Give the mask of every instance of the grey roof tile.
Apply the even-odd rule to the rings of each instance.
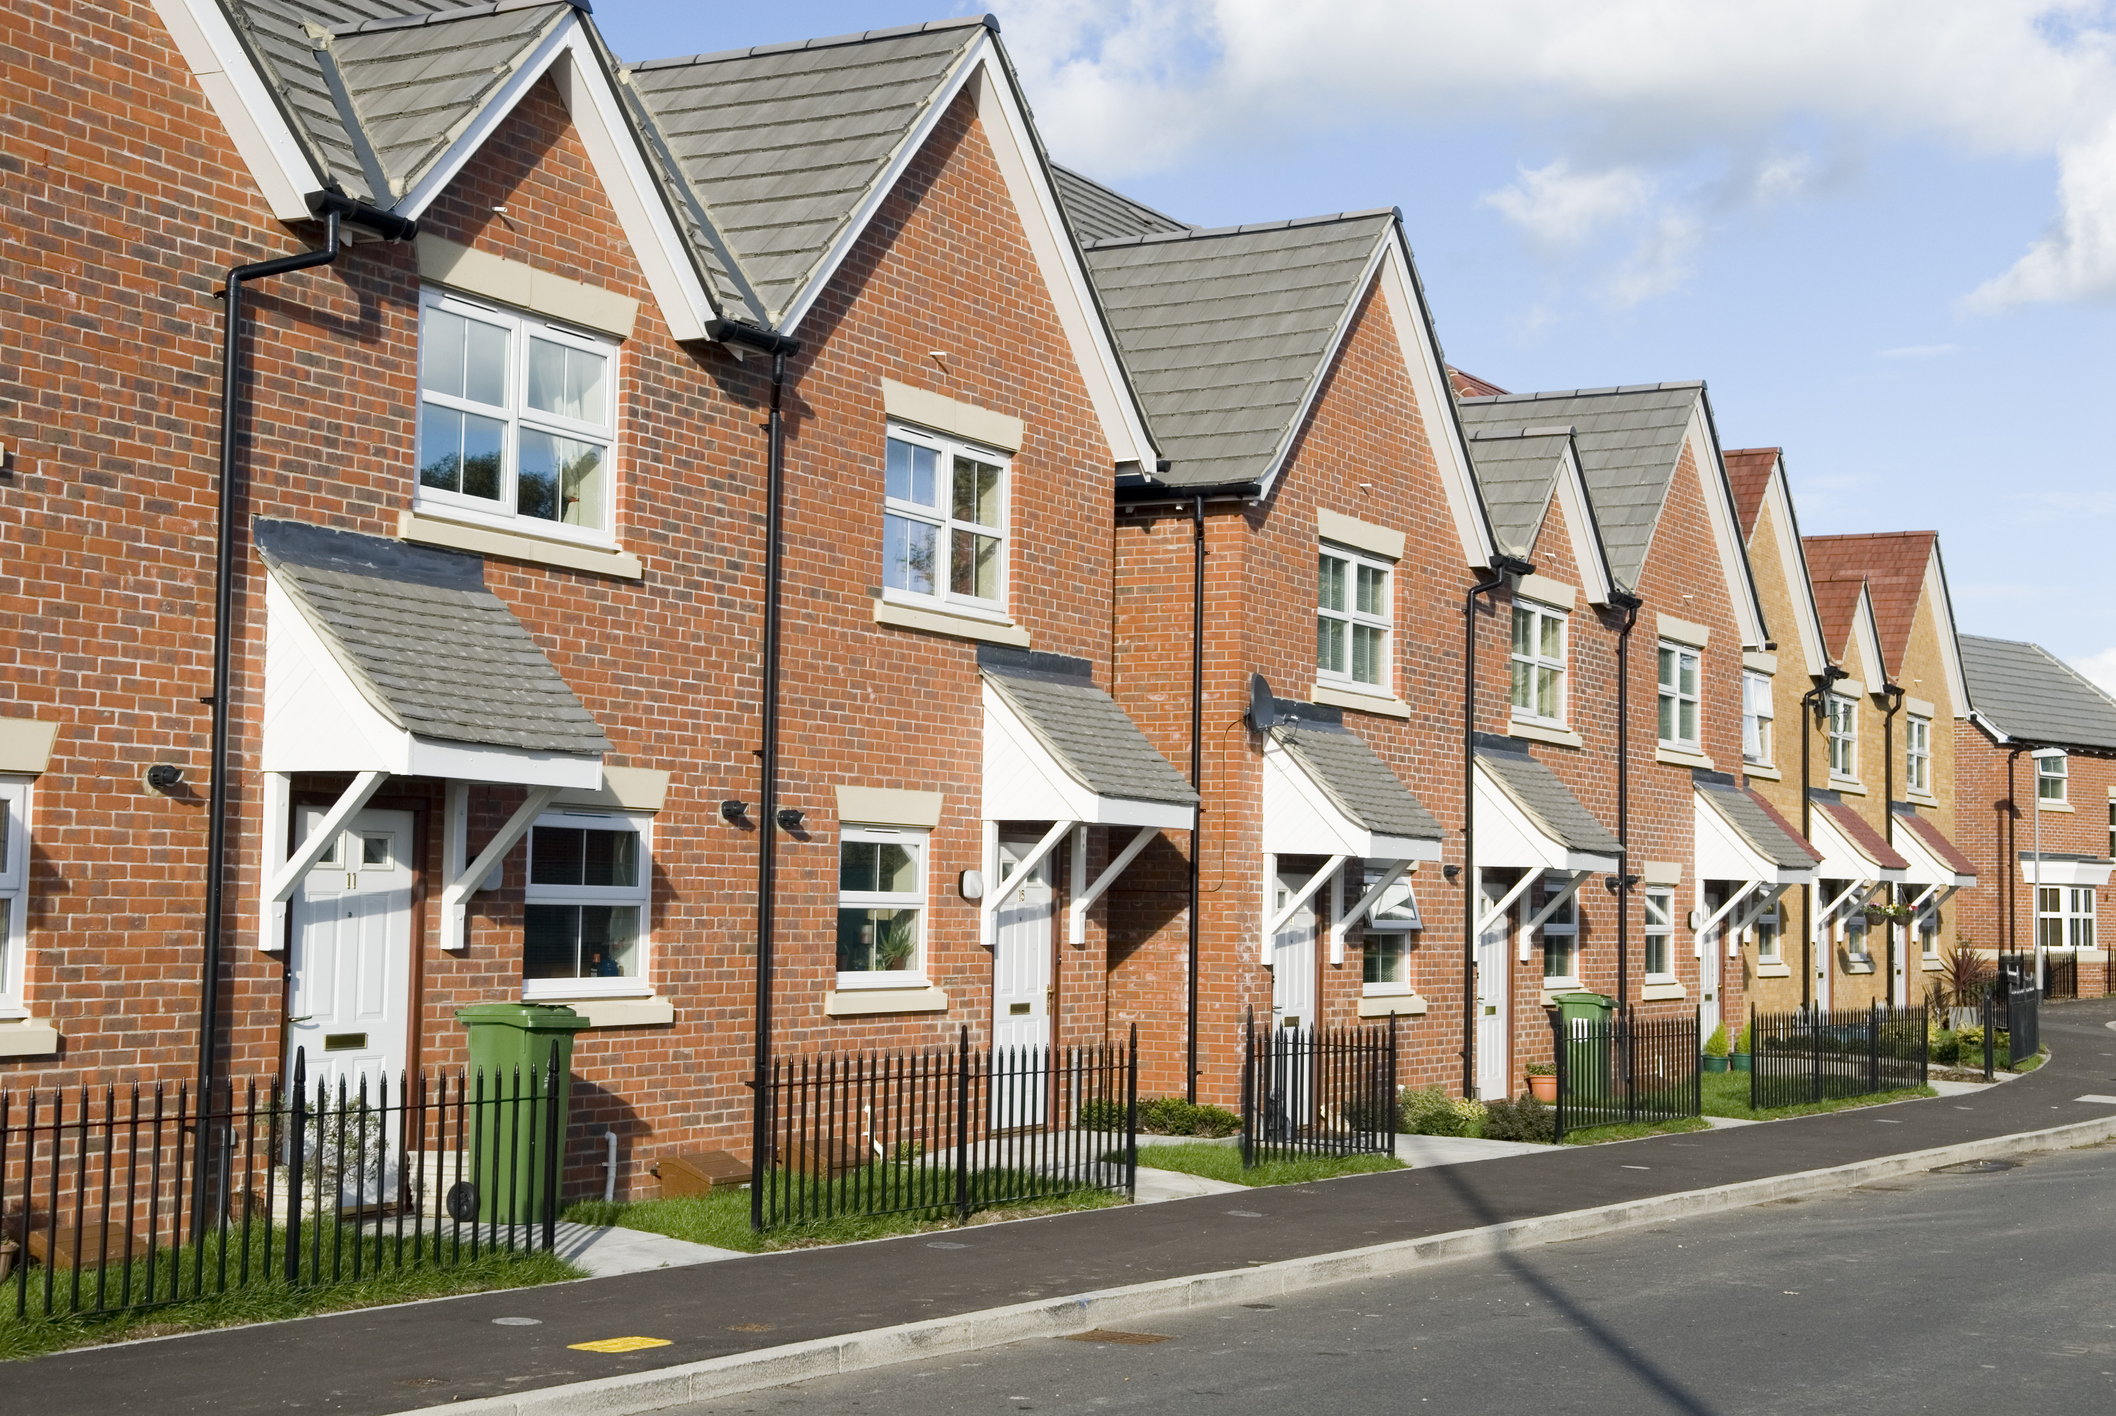
[[[1596,855],[1617,855],[1622,851],[1617,839],[1546,766],[1510,740],[1478,735],[1474,754],[1511,799],[1552,839],[1572,851]]]
[[[1088,661],[981,645],[978,660],[984,676],[1067,771],[1099,796],[1193,806],[1200,798],[1183,776],[1153,747],[1114,699],[1093,683]]]
[[[1761,856],[1782,869],[1809,870],[1821,860],[1820,854],[1813,851],[1761,797],[1746,788],[1699,780],[1695,785],[1701,799],[1705,801]]]
[[[1272,736],[1286,747],[1346,815],[1372,833],[1439,841],[1445,830],[1404,785],[1401,780],[1359,735],[1339,724],[1306,719],[1272,728]]]
[[[1963,634],[1959,637],[1962,665],[1972,706],[2011,737],[2048,745],[2116,749],[2116,700],[2039,645]]]
[[[420,737],[545,752],[599,756],[612,748],[606,736],[512,612],[484,586],[482,558],[297,522],[260,518],[254,522],[254,540],[271,573],[323,639],[370,703],[396,724]]]
[[[1069,169],[1053,164],[1052,170],[1058,195],[1079,239],[1087,241],[1190,230],[1187,225]]]
[[[1469,438],[1468,447],[1496,539],[1508,554],[1531,557],[1535,539],[1564,466],[1564,454],[1570,437],[1563,431],[1548,432],[1529,430],[1533,435],[1505,435],[1489,432]]]

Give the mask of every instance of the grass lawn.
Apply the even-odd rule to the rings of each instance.
[[[1623,1123],[1568,1131],[1562,1140],[1565,1145],[1588,1145],[1614,1141],[1630,1140],[1654,1135],[1683,1133],[1709,1129],[1709,1123],[1699,1117],[1687,1117],[1656,1123],[1643,1122]]]
[[[334,1285],[290,1288],[279,1273],[265,1274],[261,1262],[249,1286],[138,1313],[98,1317],[38,1316],[43,1270],[30,1270],[30,1315],[18,1320],[15,1315],[17,1271],[0,1291],[0,1360],[19,1360],[70,1348],[299,1317],[459,1294],[533,1286],[582,1277],[582,1270],[554,1255],[540,1252],[519,1256],[485,1255],[450,1268],[408,1268]],[[63,1302],[71,1285],[71,1270],[55,1274],[55,1301]],[[94,1270],[83,1270],[84,1302],[93,1293]],[[214,1282],[213,1255],[208,1253],[208,1286]],[[189,1283],[188,1253],[184,1278]]]
[[[1175,1144],[1141,1148],[1141,1165],[1250,1186],[1294,1184],[1343,1176],[1407,1168],[1393,1156],[1365,1155],[1342,1157],[1314,1157],[1288,1161],[1270,1162],[1244,1170],[1240,1147],[1203,1144]]]
[[[1749,1108],[1750,1074],[1731,1072],[1705,1073],[1702,1079],[1702,1108],[1704,1115],[1763,1120],[1825,1113],[1937,1095],[1936,1091],[1929,1087],[1903,1089],[1755,1111]]]

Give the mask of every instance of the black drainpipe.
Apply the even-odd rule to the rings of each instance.
[[[767,507],[760,703],[761,724],[754,1055],[752,1111],[752,1226],[760,1231],[764,1224],[764,1172],[770,1141],[769,1111],[773,976],[774,972],[776,841],[781,826],[777,801],[784,463],[782,409],[786,359],[800,352],[800,341],[757,326],[716,319],[706,326],[709,337],[725,344],[740,345],[767,353],[772,358],[771,391],[767,425]]]
[[[1198,796],[1190,839],[1188,875],[1188,924],[1186,1076],[1186,1099],[1195,1105],[1198,1093],[1199,1043],[1200,890],[1202,838],[1202,715],[1203,651],[1206,542],[1203,494],[1193,497],[1194,540],[1190,760],[1190,782]]]
[[[1477,642],[1476,601],[1506,584],[1509,576],[1533,574],[1533,563],[1503,554],[1492,559],[1488,578],[1474,583],[1465,596],[1465,669],[1462,709],[1463,732],[1464,894],[1465,943],[1462,1057],[1464,1098],[1475,1096],[1475,1068],[1477,917],[1480,899],[1478,872],[1475,862],[1474,760]]]
[[[1892,682],[1884,682],[1882,694],[1887,704],[1884,721],[1884,840],[1892,847],[1894,838],[1893,755],[1893,720],[1902,709],[1906,692],[1901,686]],[[1896,987],[1894,983],[1897,943],[1897,923],[1892,917],[1887,923],[1887,987],[1890,1006],[1894,1006]],[[1908,1002],[1908,982],[1906,977],[1905,994]]]
[[[1627,1012],[1631,1002],[1628,989],[1629,897],[1633,882],[1629,853],[1629,764],[1628,663],[1631,638],[1643,601],[1633,592],[1618,591],[1611,595],[1610,604],[1625,611],[1626,617],[1620,628],[1617,649],[1617,835],[1619,843],[1619,867],[1615,883],[1619,909],[1617,927],[1618,977],[1618,1010]]]
[[[1802,707],[1802,766],[1801,827],[1805,841],[1812,843],[1811,767],[1812,763],[1811,734],[1825,712],[1830,684],[1849,675],[1837,665],[1828,665],[1823,675],[1811,677],[1812,687],[1800,700]],[[1803,886],[1803,964],[1802,1009],[1808,1008],[1812,1002],[1815,888],[1812,884]]]
[[[216,1029],[219,1006],[228,802],[229,710],[239,468],[236,423],[243,373],[241,350],[241,297],[244,284],[334,262],[341,252],[341,216],[389,240],[408,240],[416,234],[417,221],[385,213],[329,192],[311,201],[324,219],[326,240],[323,248],[228,269],[225,279],[212,685],[210,696],[201,700],[212,706],[209,764],[208,842],[203,929],[202,989],[198,1031],[198,1102],[201,1109],[209,1105],[216,1082]],[[195,1138],[197,1175],[205,1174],[207,1127],[199,1126]],[[206,1216],[208,1207],[198,1206],[197,1216]]]

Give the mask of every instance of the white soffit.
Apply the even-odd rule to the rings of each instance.
[[[1467,565],[1488,566],[1496,550],[1456,414],[1453,395],[1412,268],[1400,225],[1392,222],[1379,269],[1381,288],[1416,397],[1426,438],[1441,480]]]
[[[2101,888],[2108,885],[2113,867],[2110,861],[2057,860],[2045,858],[2041,863],[2040,873],[2042,886],[2079,886]],[[2020,863],[2023,883],[2033,885],[2036,880],[2037,866],[2031,851]]]
[[[1910,865],[1904,881],[1910,884],[1962,888],[1974,886],[1977,882],[1976,875],[1959,875],[1945,862],[1934,855],[1916,829],[1907,826],[1895,831],[1891,843]]]
[[[1817,880],[1853,880],[1903,882],[1907,876],[1902,869],[1886,868],[1868,858],[1842,830],[1828,812],[1818,807],[1810,812],[1810,845],[1824,857],[1815,869]]]
[[[1700,791],[1692,791],[1695,820],[1694,855],[1696,877],[1700,880],[1760,881],[1772,885],[1812,884],[1815,872],[1783,867],[1759,854]]]
[[[1373,860],[1437,861],[1442,857],[1440,840],[1380,834],[1351,819],[1284,745],[1268,737],[1264,745],[1261,790],[1263,852],[1273,855],[1342,855]]]
[[[1073,821],[1092,824],[1190,830],[1195,824],[1195,811],[1189,806],[1098,795],[1064,766],[993,687],[983,685],[984,719],[982,791],[982,819],[1002,821]]]
[[[1523,868],[1572,871],[1605,871],[1617,868],[1618,857],[1577,851],[1548,835],[1492,777],[1488,769],[1480,760],[1475,776],[1476,868]]]
[[[1716,439],[1712,435],[1705,413],[1705,398],[1701,393],[1693,409],[1686,437],[1722,569],[1726,592],[1743,648],[1761,648],[1767,637],[1753,580]]]

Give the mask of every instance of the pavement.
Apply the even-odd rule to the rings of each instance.
[[[745,1257],[742,1251],[693,1243],[657,1234],[611,1226],[593,1226],[561,1222],[554,1237],[555,1251],[598,1278]]]
[[[614,1413],[675,1404],[645,1391],[657,1371],[681,1388],[699,1362],[747,1362],[752,1386],[811,1374],[801,1354],[845,1348],[848,1335],[897,1334],[866,1349],[904,1356],[1020,1337],[989,1315],[1037,1304],[1042,1312],[1092,1314],[1098,1293],[1239,1292],[1247,1269],[1298,1270],[1312,1283],[1371,1271],[1347,1256],[1405,1246],[1438,1255],[1476,1252],[1460,1235],[1522,1234],[1526,1243],[1595,1232],[1709,1202],[1755,1203],[1813,1172],[1865,1167],[1814,1183],[1843,1187],[1890,1168],[1889,1157],[1950,1147],[1994,1152],[2082,1139],[2083,1131],[2043,1143],[2010,1139],[2071,1125],[2116,1135],[2116,1104],[2078,1098],[2116,1095],[2116,1001],[2048,1005],[2042,1027],[2053,1061],[2019,1080],[1969,1096],[1943,1097],[1750,1126],[1413,1168],[1313,1184],[1219,1194],[741,1259],[64,1353],[40,1359],[0,1387],[0,1412],[248,1416],[297,1406],[367,1416],[459,1403],[585,1407],[589,1397],[562,1388],[597,1381],[596,1410]],[[633,1336],[665,1344],[612,1353],[577,1350],[576,1344]]]

